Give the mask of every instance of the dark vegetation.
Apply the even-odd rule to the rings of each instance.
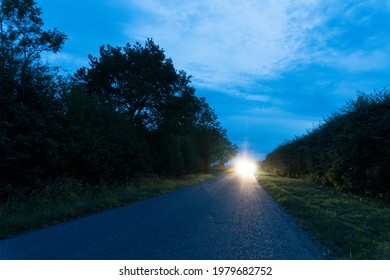
[[[62,185],[57,182],[71,178],[84,182],[86,186],[104,181],[115,183],[147,176],[179,176],[207,171],[211,166],[225,164],[238,148],[230,143],[214,112],[203,98],[197,97],[191,84],[191,76],[175,69],[171,60],[165,57],[163,50],[150,39],[143,44],[127,45],[123,47],[101,46],[99,57],[89,57],[90,65],[70,77],[60,76],[59,71],[42,62],[42,52],[59,52],[68,36],[56,29],[45,32],[41,18],[41,11],[33,0],[0,0],[0,197],[0,201],[7,201],[10,197],[34,193]]]
[[[158,177],[140,178],[129,180],[123,183],[109,184],[102,182],[91,184],[70,177],[62,178],[51,183],[50,187],[38,192],[31,194],[27,200],[24,196],[15,197],[6,203],[0,203],[0,239],[5,238],[79,217],[88,215],[124,205],[155,196],[204,181],[213,177],[213,174],[193,174],[175,178],[166,178]]]
[[[369,94],[359,92],[356,100],[350,102],[338,112],[325,119],[325,121],[302,137],[298,137],[281,145],[267,156],[266,160],[262,163],[263,169],[277,175],[295,178],[309,178],[322,183],[349,191],[382,199],[390,200],[390,93],[387,89]]]

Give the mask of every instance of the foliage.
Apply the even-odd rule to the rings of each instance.
[[[65,96],[66,100],[66,117],[64,125],[64,138],[63,142],[65,161],[64,171],[73,176],[87,178],[93,181],[99,181],[100,179],[119,178],[125,178],[139,171],[147,168],[148,157],[147,152],[147,147],[132,130],[128,123],[128,117],[121,112],[117,112],[112,104],[108,103],[100,103],[97,96],[86,93],[82,88],[74,87],[70,93]]]
[[[67,36],[56,30],[44,31],[41,17],[41,10],[35,6],[35,2],[31,0],[20,1],[2,0],[0,4],[0,136],[0,193],[3,197],[1,185],[6,185],[10,182],[27,186],[35,184],[42,178],[55,175],[57,168],[61,163],[58,139],[61,128],[58,123],[61,115],[61,107],[56,96],[59,92],[60,85],[55,72],[40,62],[40,56],[44,51],[58,52]]]
[[[281,145],[267,156],[263,165],[266,170],[278,175],[299,178],[309,177],[326,184],[358,193],[366,194],[383,198],[390,199],[390,176],[388,172],[390,165],[390,91],[384,90],[368,95],[360,91],[356,100],[350,102],[338,112],[325,119],[324,123],[311,131],[306,135]]]
[[[41,9],[37,7],[35,1],[31,0],[16,1],[14,0],[0,0],[0,58],[2,63],[3,77],[4,79],[4,74],[10,77],[14,76],[16,73],[22,76],[27,73],[22,73],[29,71],[34,64],[39,64],[41,53],[47,51],[56,52],[60,50],[67,36],[57,30],[42,30],[43,24],[41,17]]]

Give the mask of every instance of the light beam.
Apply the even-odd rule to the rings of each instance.
[[[238,158],[235,164],[235,170],[240,176],[245,177],[249,177],[253,176],[257,169],[256,163],[254,161],[247,158],[240,158],[239,160]]]

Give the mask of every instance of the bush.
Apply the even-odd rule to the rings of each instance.
[[[325,119],[324,123],[315,128],[306,135],[296,138],[281,145],[267,156],[263,165],[265,169],[277,175],[300,178],[310,177],[327,184],[354,192],[379,197],[390,198],[390,176],[388,172],[390,168],[390,141],[388,135],[390,135],[390,91],[384,90],[369,95],[359,91],[356,100],[348,102],[346,106],[336,113]]]

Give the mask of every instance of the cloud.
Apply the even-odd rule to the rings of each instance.
[[[308,127],[309,128],[318,123],[322,120],[320,119],[314,120],[304,115],[295,114],[277,107],[270,107],[266,108],[262,107],[251,107],[244,111],[238,112],[233,115],[229,116],[230,120],[234,122],[241,123],[245,123],[248,125],[261,127],[268,126],[275,129],[283,131],[287,131],[297,133],[304,133]]]
[[[89,61],[87,57],[80,57],[80,56],[65,52],[53,53],[49,52],[47,53],[43,53],[42,56],[43,61],[44,61],[54,66],[61,66],[61,70],[66,73],[72,74],[81,67],[86,66],[87,66]]]
[[[144,41],[147,37],[151,37],[166,50],[166,54],[172,58],[175,65],[193,76],[194,85],[199,89],[212,90],[242,100],[263,103],[273,106],[277,103],[285,109],[289,106],[291,111],[303,110],[311,114],[313,110],[320,114],[328,114],[334,106],[339,105],[360,89],[369,89],[389,75],[379,74],[390,67],[390,44],[388,40],[388,31],[390,27],[388,4],[378,0],[362,1],[315,0],[297,1],[272,0],[256,1],[251,0],[233,1],[223,1],[134,0],[122,1],[122,5],[132,10],[132,18],[123,31],[132,40]],[[344,97],[336,102],[330,100],[340,93]],[[318,103],[326,107],[325,112],[317,109]],[[378,84],[379,88],[388,85]]]
[[[263,102],[267,102],[271,100],[271,97],[269,96],[264,95],[250,94],[244,94],[242,97],[247,100],[254,101]]]
[[[356,71],[387,67],[389,59],[387,54],[390,49],[390,44],[388,38],[388,31],[390,27],[388,8],[384,1],[373,0],[369,1],[353,1],[355,0],[343,1],[331,0],[329,1],[320,1],[311,11],[310,16],[314,25],[304,30],[302,38],[303,40],[301,45],[302,53],[301,61],[311,65],[312,63],[342,68],[349,71]],[[302,17],[296,17],[294,21],[299,25],[302,21]],[[383,63],[383,58],[385,58],[386,63]]]
[[[358,71],[367,71],[378,70],[382,69],[385,70],[390,64],[390,58],[389,54],[390,52],[390,48],[387,50],[376,50],[367,52],[360,50],[351,53],[345,56],[344,59],[338,61],[337,65],[347,70],[353,72]]]
[[[242,0],[239,4],[235,1],[173,1],[148,0],[144,1],[131,1],[131,7],[137,6],[142,12],[142,18],[135,18],[126,29],[126,35],[142,42],[147,37],[151,37],[166,49],[167,55],[172,57],[175,64],[193,75],[195,83],[211,87],[224,84],[248,85],[248,78],[258,77],[269,78],[295,60],[302,40],[301,25],[291,23],[294,17],[298,16],[300,9],[315,5],[316,1],[302,1],[299,7],[288,1],[279,0],[267,1],[258,1]],[[305,28],[311,28],[313,18],[306,16]]]
[[[175,65],[193,75],[195,86],[226,91],[233,86],[253,86],[253,81],[276,79],[286,71],[293,69],[298,65],[318,64],[341,68],[348,71],[358,71],[368,69],[388,67],[390,44],[383,46],[387,39],[386,33],[389,27],[387,6],[378,1],[332,1],[310,0],[297,2],[280,0],[259,1],[243,0],[238,5],[236,1],[213,1],[199,0],[195,1],[159,0],[138,1],[122,2],[122,5],[140,10],[138,18],[135,12],[132,21],[124,28],[127,36],[142,42],[148,37],[152,37],[157,43],[165,48],[168,56],[172,57]]]

